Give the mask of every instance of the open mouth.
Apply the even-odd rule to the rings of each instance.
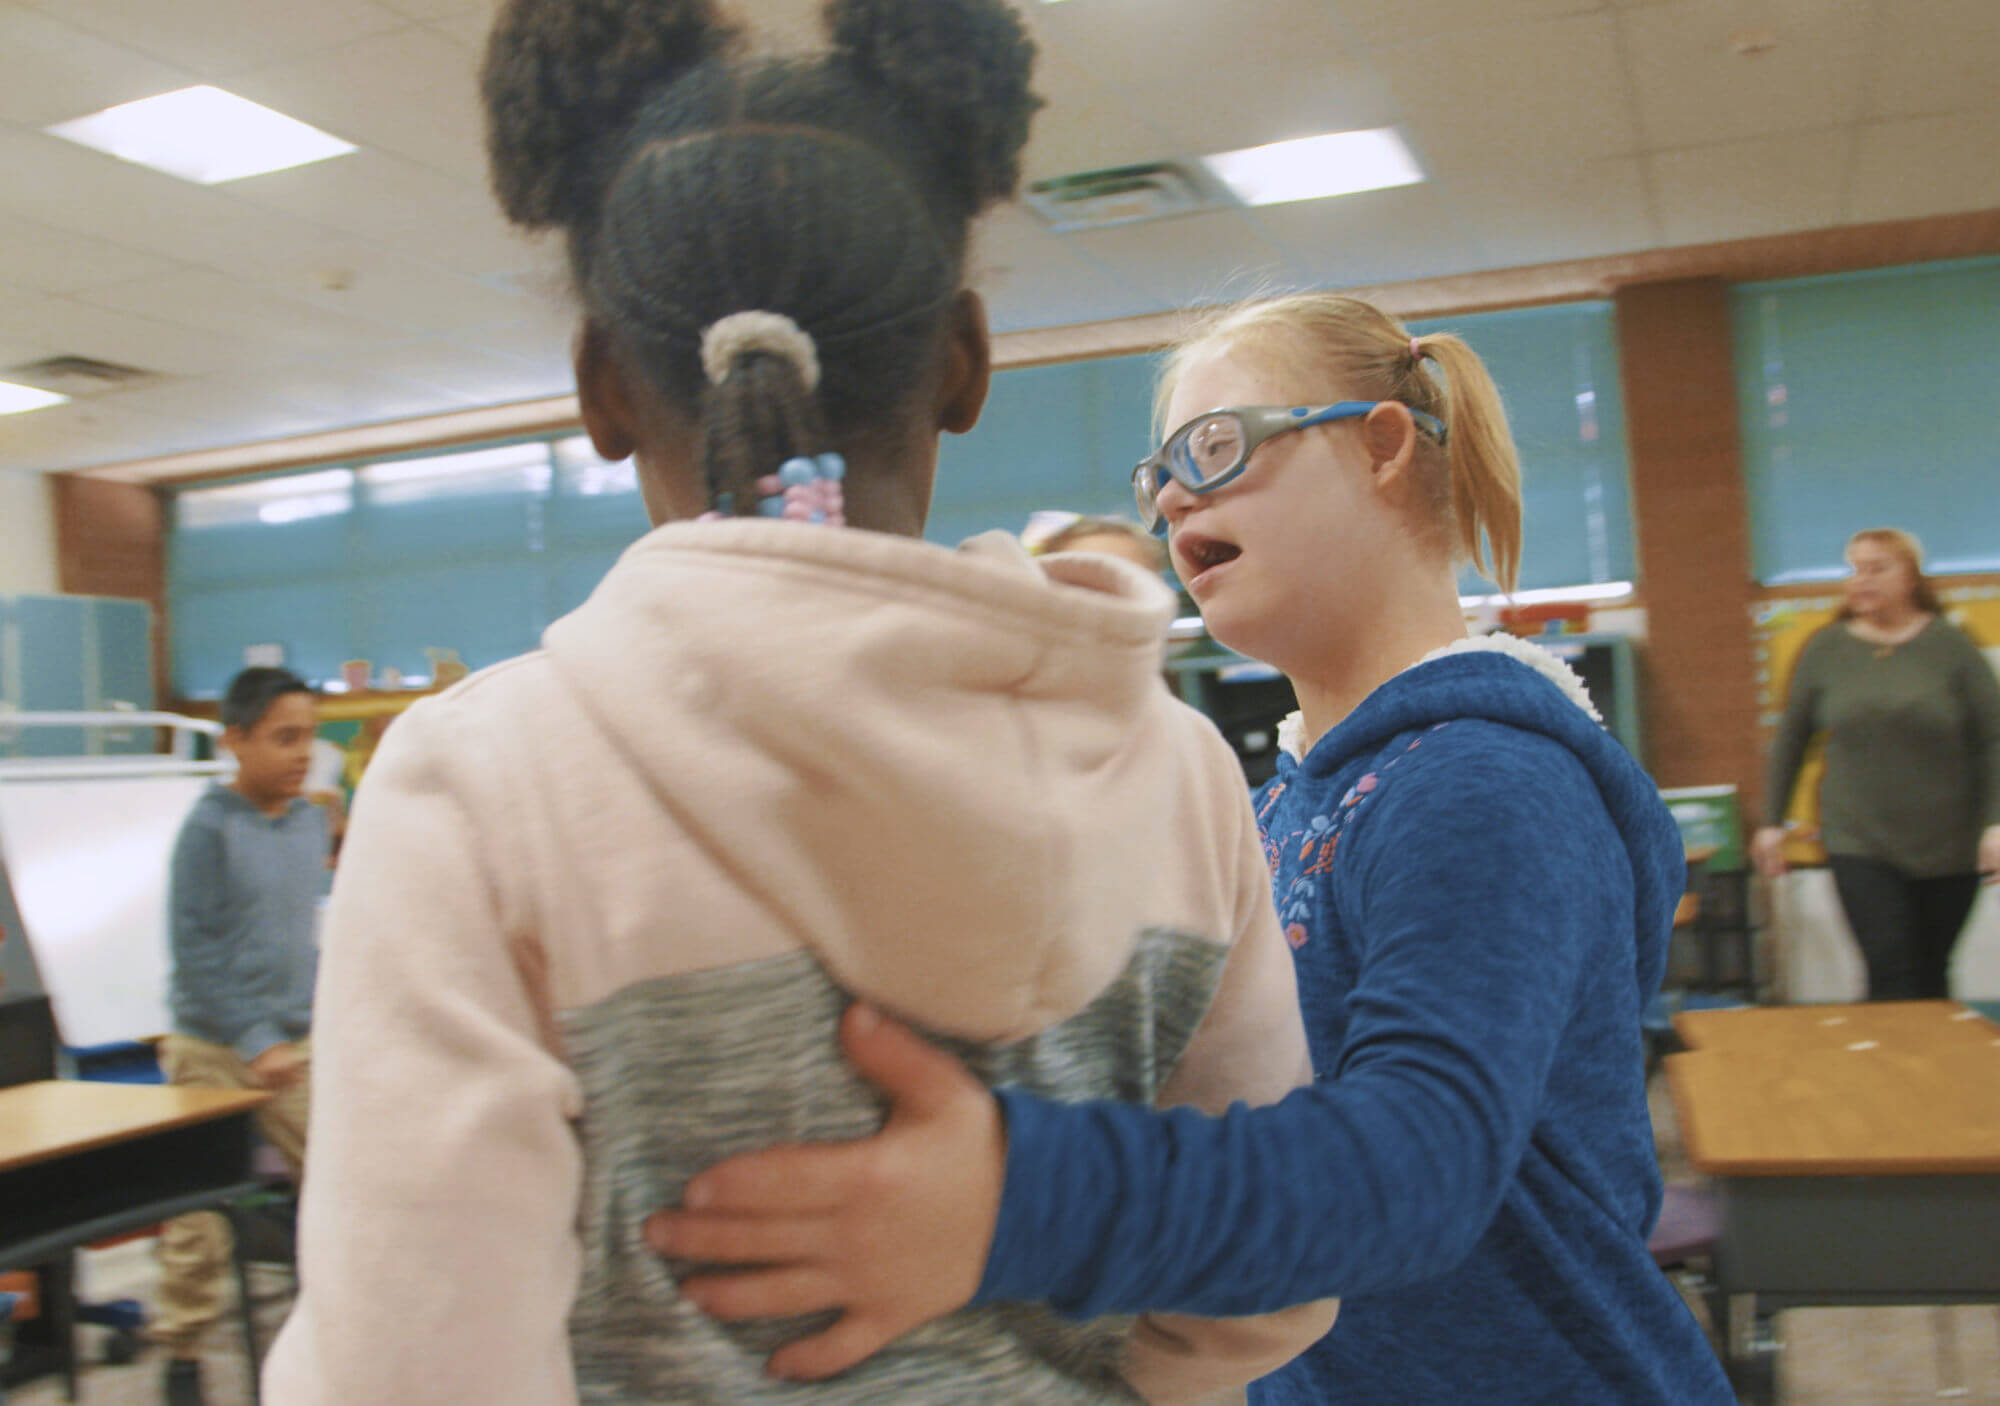
[[[1190,569],[1190,578],[1195,577],[1241,556],[1241,548],[1232,543],[1192,533],[1183,533],[1174,544],[1174,550]]]

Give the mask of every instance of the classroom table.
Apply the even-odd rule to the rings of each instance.
[[[78,1247],[195,1210],[222,1210],[262,1188],[251,1172],[252,1112],[270,1096],[259,1092],[66,1081],[39,1081],[0,1089],[0,1271],[52,1266],[49,1311],[71,1401],[76,1399],[73,1304],[68,1278],[69,1254]],[[254,1365],[257,1349],[245,1305],[245,1335]]]
[[[1732,1310],[1725,1332],[1732,1374],[1749,1399],[1767,1399],[1771,1362],[1755,1348],[1774,1315],[1785,1307],[2000,1302],[2000,1027],[1954,1001],[1696,1011],[1676,1016],[1676,1031],[1690,1049],[1667,1060],[1669,1082],[1690,1163],[1716,1180],[1721,1206],[1714,1278]]]

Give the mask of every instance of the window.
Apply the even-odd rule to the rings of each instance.
[[[1843,546],[1855,530],[1890,525],[1912,531],[1925,543],[1929,569],[1939,573],[2000,571],[2000,532],[1995,532],[1992,486],[2000,480],[2000,411],[1995,410],[1994,383],[2000,360],[2000,260],[1983,259],[1739,286],[1731,295],[1739,399],[1754,571],[1766,585],[1844,576]]]

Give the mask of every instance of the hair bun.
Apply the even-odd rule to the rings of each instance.
[[[573,224],[587,216],[605,140],[620,133],[639,106],[663,85],[728,46],[736,30],[718,20],[712,0],[505,0],[491,33],[480,82],[488,118],[488,147],[494,191],[509,220],[528,228]]]
[[[1003,0],[829,0],[825,13],[835,51],[862,76],[885,86],[913,108],[925,126],[941,132],[940,155],[964,176],[973,207],[1010,196],[1018,185],[1020,153],[1027,142],[1031,118],[1042,102],[1028,90],[1036,50],[1019,17]]]

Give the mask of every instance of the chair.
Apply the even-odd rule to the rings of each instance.
[[[249,1266],[254,1263],[292,1266],[295,1284],[298,1190],[290,1164],[274,1145],[259,1135],[252,1156],[252,1172],[265,1189],[231,1204],[224,1210],[232,1235],[232,1262],[239,1296],[241,1334],[253,1381],[253,1401],[262,1399],[256,1388],[264,1347],[259,1338]]]
[[[57,1040],[51,1003],[46,996],[35,995],[0,999],[0,1087],[53,1079],[57,1073]]]
[[[1755,947],[1755,931],[1750,919],[1749,872],[1741,869],[1719,870],[1711,868],[1712,855],[1696,850],[1690,854],[1687,886],[1674,915],[1674,935],[1678,946],[1683,938],[1693,947],[1695,969],[1677,983],[1694,992],[1737,992],[1753,1004],[1757,998],[1758,984]],[[1685,972],[1685,961],[1674,963],[1677,972]]]

